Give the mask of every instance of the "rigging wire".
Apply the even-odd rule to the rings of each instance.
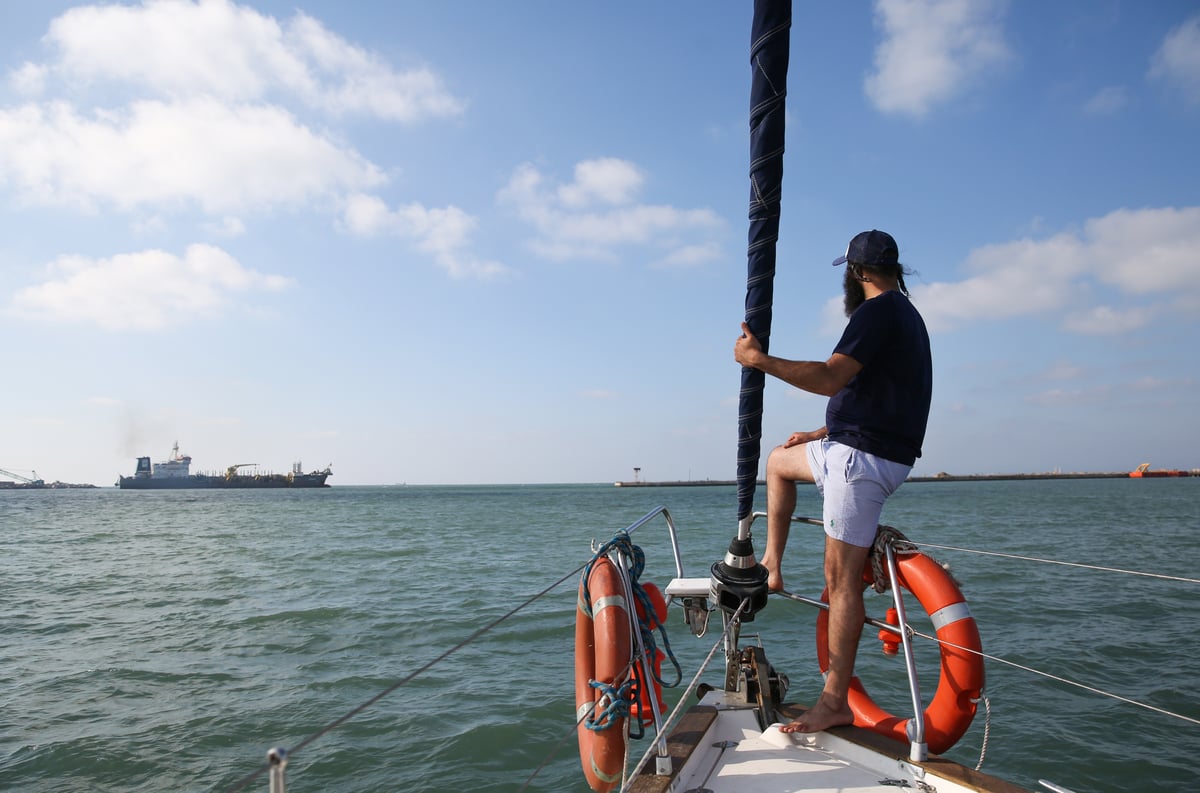
[[[1177,713],[1144,703],[1088,685],[1030,667],[996,656],[949,642],[910,628],[912,634],[945,646],[966,652],[976,654],[986,659],[1000,663],[1056,681],[1080,688],[1086,691],[1149,710],[1170,717],[1195,724],[1200,726],[1200,719]]]
[[[675,707],[663,721],[661,730],[650,740],[648,748],[634,768],[625,775],[626,778],[636,778],[657,750],[658,739],[671,728],[692,694],[699,685],[701,676],[706,672],[718,650],[722,647],[734,625],[738,624],[741,614],[750,604],[749,599],[744,599],[731,619],[727,621],[725,628],[701,663],[695,675],[681,694]],[[522,786],[517,793],[523,793],[547,765],[551,762],[562,746],[577,731],[578,727],[596,706],[593,702],[588,709],[562,737],[556,742],[547,755]]]
[[[954,551],[999,557],[1033,562],[1132,575],[1187,583],[1200,584],[1200,579],[1096,565],[1035,557],[999,552],[914,541],[919,547]],[[821,519],[793,515],[790,522],[819,526],[824,525]],[[755,512],[754,517],[766,517],[766,512]]]
[[[580,565],[417,669],[302,740],[286,752],[289,757],[329,733],[489,632],[582,571],[591,561]],[[987,659],[1112,699],[1140,707],[1165,716],[1200,725],[1200,719],[1177,713],[979,651],[957,645],[909,628],[913,634],[936,643],[979,655]],[[1199,584],[1199,579],[997,552],[920,542],[923,547],[1008,558],[1012,559]],[[664,730],[673,722],[731,628],[748,603],[744,600],[722,635],[710,651],[674,709],[664,722]],[[271,768],[269,761],[251,772],[227,789],[225,793],[238,793]],[[524,790],[550,761],[569,737],[569,732],[551,750],[550,754],[534,772],[520,790]],[[652,745],[633,771],[634,776],[645,766],[654,751]],[[803,517],[792,517],[793,522],[823,525],[821,520]],[[791,596],[803,602],[808,600]]]
[[[982,656],[984,658],[1109,698],[1146,709],[1169,717],[1200,725],[1200,719],[1173,712],[1088,685],[979,651],[954,644],[909,628],[912,634],[939,644]],[[1065,566],[1098,571],[1140,576],[1158,579],[1200,584],[1200,579],[1049,559],[915,541],[919,547],[955,551],[1008,558],[1017,560]],[[823,520],[793,515],[792,522],[823,526]],[[815,605],[811,600],[786,593],[781,593],[791,599]]]
[[[920,546],[924,547],[1001,557],[1019,560],[1074,567],[1107,572],[1111,572],[1198,584],[1200,584],[1200,579],[1109,567],[1033,557],[997,552],[920,542]]]
[[[566,731],[552,747],[547,755],[531,774],[517,793],[522,793],[529,788],[533,781],[555,757],[563,744],[576,734],[579,726],[593,714],[600,700],[594,700],[578,718],[570,730]],[[628,674],[639,659],[632,657],[624,669],[617,677],[622,677]]]
[[[723,632],[699,666],[698,671],[682,694],[674,709],[664,721],[661,731],[657,734],[649,747],[632,771],[627,776],[631,778],[636,778],[649,761],[656,751],[656,745],[659,738],[674,722],[687,701],[690,694],[698,687],[700,678],[706,671],[718,649],[722,647],[734,626],[739,625],[742,613],[750,607],[751,603],[749,598],[745,598],[731,617],[727,620]]]
[[[477,630],[465,639],[453,646],[419,668],[310,735],[286,751],[289,758],[299,751],[338,727],[400,688],[487,633],[583,570],[585,563],[560,578],[522,602],[514,608]],[[265,763],[227,789],[226,793],[237,793],[270,769],[270,763]]]
[[[1173,718],[1200,725],[1200,719],[1173,712],[1088,685],[1030,667],[974,649],[961,646],[915,630],[910,627],[911,633],[922,638],[1003,664],[1096,694],[1139,707]],[[922,542],[916,542],[922,548],[931,548],[1002,557],[1026,561],[1074,567],[1079,568],[1200,584],[1200,580],[1190,578],[1094,565],[972,549]],[[793,519],[799,522],[820,523],[808,518]]]

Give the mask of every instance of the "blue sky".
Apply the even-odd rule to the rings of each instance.
[[[333,464],[333,484],[595,482],[629,479],[730,479],[735,471],[738,368],[731,356],[744,306],[750,3],[233,2],[175,0],[124,5],[4,2],[0,44],[0,319],[6,376],[0,398],[0,468],[108,486],[141,455],[164,459],[176,439],[201,471],[247,461],[275,471]],[[883,0],[795,4],[783,208],[771,352],[796,359],[826,359],[841,329],[839,272],[828,265],[858,230],[883,228],[897,237],[915,301],[932,331],[936,389],[920,474],[1200,467],[1200,358],[1195,348],[1200,302],[1200,8],[1193,2]],[[824,400],[768,384],[764,447],[823,423]]]

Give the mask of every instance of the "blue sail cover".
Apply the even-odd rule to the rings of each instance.
[[[779,226],[785,138],[785,109],[791,18],[791,0],[755,0],[751,40],[750,163],[750,196],[745,321],[766,352],[769,348],[776,253]],[[737,467],[739,523],[752,513],[760,458],[765,375],[760,371],[743,367],[740,392]]]

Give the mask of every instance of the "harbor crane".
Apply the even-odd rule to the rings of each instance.
[[[226,470],[226,478],[231,479],[237,475],[240,468],[245,467],[254,467],[258,465],[257,463],[243,463],[239,464],[230,465]]]
[[[0,469],[0,475],[6,476],[31,486],[36,487],[40,487],[44,485],[44,481],[38,476],[36,471],[30,471],[32,478],[29,478],[17,473],[4,469]]]

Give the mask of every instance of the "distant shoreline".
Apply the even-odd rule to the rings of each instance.
[[[958,475],[943,473],[931,476],[915,476],[907,478],[906,482],[943,482],[988,481],[1053,480],[1088,479],[1116,479],[1131,478],[1129,472],[1076,472],[1074,473],[1021,473],[999,474],[976,474]],[[679,480],[677,481],[618,481],[613,483],[617,487],[685,487],[708,486],[730,486],[738,484],[735,480]],[[1190,478],[1186,476],[1170,478]],[[765,484],[761,479],[758,484]]]

